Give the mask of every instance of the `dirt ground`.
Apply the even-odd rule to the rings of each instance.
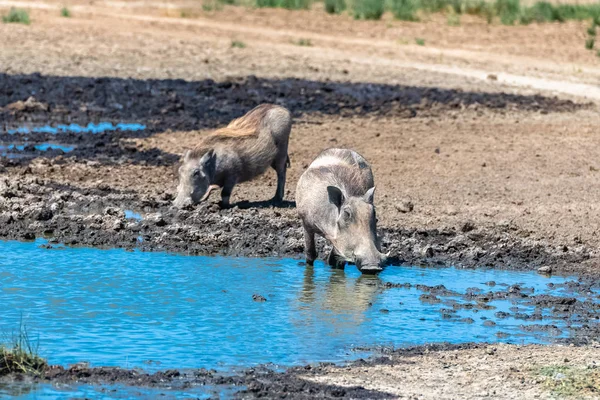
[[[482,398],[503,399],[573,398],[592,399],[599,397],[598,385],[600,377],[597,364],[600,353],[598,347],[560,347],[492,345],[469,349],[454,349],[442,351],[420,351],[413,355],[393,354],[388,357],[388,364],[366,365],[359,367],[341,368],[327,367],[325,373],[304,377],[312,382],[349,387],[361,386],[368,390],[390,394],[396,398],[421,399],[478,399]]]
[[[302,257],[302,235],[293,205],[296,180],[321,149],[334,146],[355,148],[372,163],[377,186],[376,201],[384,251],[391,251],[393,263],[522,269],[550,268],[553,272],[591,278],[600,277],[600,180],[599,100],[600,58],[584,48],[586,22],[507,27],[464,16],[459,27],[447,27],[444,16],[432,16],[425,22],[354,21],[348,16],[330,16],[315,7],[311,11],[255,10],[227,6],[218,11],[203,11],[197,2],[39,1],[24,2],[0,0],[0,15],[14,5],[31,10],[32,25],[0,24],[0,143],[57,141],[77,146],[72,153],[28,151],[33,157],[0,158],[0,237],[26,240],[45,235],[68,245],[113,246],[203,254]],[[234,209],[218,210],[215,198],[191,211],[170,209],[176,182],[173,167],[182,152],[210,130],[223,125],[263,101],[286,105],[294,115],[285,208],[274,208],[265,202],[276,191],[273,171],[253,182],[236,186],[232,198]],[[417,398],[443,397],[441,390],[450,398],[509,397],[508,387],[524,394],[515,373],[515,386],[504,387],[490,377],[475,386],[455,385],[472,376],[454,366],[443,369],[443,354],[417,358],[415,373],[388,366],[375,367],[368,387],[397,395],[419,394],[408,387],[391,386],[390,379],[417,384],[428,376],[430,366],[456,374]],[[77,123],[85,125],[89,122],[137,122],[147,126],[143,132],[116,132],[94,135],[9,134],[8,130],[27,125]],[[507,374],[527,354],[534,360],[562,353],[569,348],[539,347],[499,352],[506,362],[485,365]],[[343,385],[360,380],[360,371],[337,370],[318,380]],[[480,349],[457,351],[464,365],[475,365]],[[540,386],[525,379],[526,395],[545,397]],[[144,221],[126,220],[124,209],[142,212]],[[73,17],[60,17],[59,9],[67,5]],[[232,47],[232,40],[244,43],[244,48]]]

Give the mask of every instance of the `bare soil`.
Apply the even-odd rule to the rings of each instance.
[[[0,143],[58,141],[77,146],[73,152],[27,150],[24,158],[0,158],[0,238],[29,240],[46,235],[53,243],[175,251],[196,254],[302,257],[303,239],[293,203],[297,178],[322,148],[354,147],[372,163],[377,184],[376,201],[384,251],[391,251],[390,263],[519,269],[548,268],[552,273],[576,274],[587,282],[600,276],[600,211],[598,114],[600,59],[584,48],[586,22],[506,27],[465,16],[460,27],[447,27],[444,16],[433,16],[425,22],[353,21],[347,16],[330,16],[316,8],[308,11],[254,10],[232,7],[208,13],[192,2],[153,3],[149,2],[73,1],[67,4],[74,17],[59,17],[64,2],[0,2],[0,14],[13,5],[30,9],[32,25],[0,24]],[[274,172],[233,190],[233,209],[219,210],[216,196],[194,209],[178,211],[170,207],[175,188],[174,166],[182,152],[210,130],[223,125],[263,101],[286,105],[295,117],[290,146],[291,166],[283,208],[265,202],[275,191]],[[88,135],[8,134],[9,130],[23,125],[101,122],[138,122],[148,127],[143,131]],[[418,386],[392,387],[385,373],[370,373],[367,388],[391,395],[418,394]],[[361,377],[360,369],[337,369],[321,379],[343,386]],[[439,386],[461,398],[477,398],[461,377]],[[568,347],[525,347],[532,360],[573,350]],[[412,360],[424,374],[433,362],[442,363],[443,351]],[[458,363],[475,363],[479,349],[457,351]],[[489,379],[477,380],[483,393],[502,389]],[[404,383],[403,369],[382,365],[388,372]],[[142,222],[124,218],[126,208],[142,213]],[[520,350],[506,350],[506,360],[519,361]],[[433,389],[418,398],[445,398]],[[596,334],[594,326],[581,343],[590,343]],[[426,377],[415,372],[412,382],[416,385]],[[232,40],[244,42],[245,48],[231,47]],[[310,39],[311,46],[298,46],[299,39]],[[415,38],[424,38],[425,46],[415,45]],[[532,397],[541,388],[531,383]],[[502,368],[508,361],[487,366]],[[182,9],[192,18],[180,18]]]

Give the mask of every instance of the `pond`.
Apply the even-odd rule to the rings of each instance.
[[[445,341],[453,343],[478,342],[545,343],[568,336],[574,321],[553,318],[546,309],[538,319],[521,317],[535,313],[536,307],[527,303],[527,296],[479,302],[468,298],[469,294],[504,291],[516,285],[526,293],[562,295],[567,278],[542,276],[536,273],[480,269],[433,268],[389,266],[378,276],[361,275],[354,266],[333,270],[321,262],[310,268],[297,260],[192,256],[113,249],[70,248],[38,240],[34,242],[0,241],[0,302],[3,306],[0,331],[8,335],[23,321],[32,337],[39,342],[40,354],[52,363],[65,365],[85,361],[94,366],[118,366],[152,371],[161,369],[212,368],[224,371],[266,363],[283,366],[322,362],[342,362],[369,355],[376,346],[406,346]],[[42,384],[42,388],[20,397],[38,395],[59,389]],[[95,391],[98,387],[61,388],[68,393]],[[443,294],[436,296],[427,287],[444,284]],[[543,330],[526,328],[552,323],[557,329]],[[588,300],[598,302],[595,291]]]

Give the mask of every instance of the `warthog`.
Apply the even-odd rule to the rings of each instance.
[[[261,104],[243,116],[232,121],[227,127],[219,129],[205,137],[194,149],[186,151],[178,171],[179,183],[174,205],[180,208],[190,204],[196,204],[208,198],[212,190],[221,188],[221,206],[227,207],[234,186],[238,183],[248,181],[264,173],[270,166],[276,170],[278,180],[276,193],[272,201],[281,202],[284,196],[286,170],[289,165],[289,158],[287,153],[289,137],[291,129],[291,114],[286,108],[270,104]]]
[[[319,234],[331,243],[333,247],[328,258],[328,264],[334,267],[343,267],[346,262],[354,262],[362,273],[375,273],[381,270],[386,257],[380,252],[376,229],[376,218],[373,200],[375,189],[373,175],[369,164],[361,155],[351,150],[334,148],[323,151],[302,175],[298,183],[296,193],[297,208],[303,224],[304,229],[306,260],[311,266],[317,255],[314,235]]]

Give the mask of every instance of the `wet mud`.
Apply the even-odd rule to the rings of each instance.
[[[487,347],[487,345],[469,344],[454,345],[442,343],[398,349],[378,348],[379,356],[371,359],[360,359],[342,366],[325,363],[288,368],[283,372],[279,372],[268,366],[261,366],[250,368],[231,374],[227,374],[205,369],[189,370],[170,370],[148,373],[140,370],[126,369],[114,367],[90,367],[85,364],[77,364],[66,368],[59,366],[50,366],[41,376],[30,376],[19,374],[12,374],[0,378],[0,383],[21,383],[26,384],[39,383],[68,384],[72,383],[101,385],[116,384],[164,389],[166,394],[170,390],[179,390],[197,387],[208,387],[207,394],[220,399],[219,390],[226,388],[232,391],[231,398],[246,399],[271,398],[302,399],[358,398],[365,399],[390,399],[395,397],[387,393],[356,386],[349,387],[318,383],[302,378],[313,375],[317,376],[324,373],[326,369],[336,368],[363,367],[378,365],[393,365],[410,363],[410,357],[436,352],[440,352]]]
[[[265,256],[302,258],[304,244],[301,227],[292,201],[276,207],[267,202],[237,202],[229,209],[220,209],[216,201],[201,204],[191,209],[179,210],[172,207],[173,192],[158,189],[155,197],[141,195],[134,191],[118,190],[100,182],[96,187],[85,188],[63,184],[36,175],[36,171],[62,165],[68,162],[62,158],[37,160],[35,164],[15,167],[4,167],[4,173],[10,168],[11,176],[0,177],[0,239],[31,240],[37,237],[48,237],[51,245],[60,243],[72,246],[93,246],[176,252],[196,255]],[[565,268],[589,259],[592,250],[581,246],[574,248],[554,248],[534,243],[510,234],[510,226],[503,231],[469,225],[469,229],[407,229],[399,227],[382,227],[380,231],[383,249],[390,252],[389,264],[406,265],[457,266],[472,268],[488,267],[518,270],[529,270],[548,265]],[[143,213],[143,219],[126,218],[125,209]],[[326,244],[320,242],[319,257],[324,258],[327,252]],[[589,277],[596,276],[595,271],[589,271]]]

